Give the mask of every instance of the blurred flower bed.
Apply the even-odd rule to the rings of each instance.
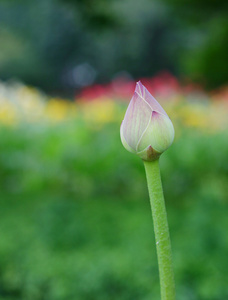
[[[127,104],[130,100],[134,90],[135,82],[120,78],[105,86],[95,85],[88,88],[84,88],[76,97],[74,102],[65,99],[49,97],[35,88],[30,87],[17,83],[6,83],[0,82],[0,123],[12,125],[21,122],[37,123],[42,122],[62,122],[71,119],[77,119],[84,120],[87,124],[100,125],[115,122],[120,123],[123,117]],[[173,121],[177,124],[177,128],[182,127],[193,127],[206,130],[212,132],[222,130],[227,127],[228,123],[226,112],[228,108],[228,94],[226,89],[212,93],[209,95],[204,92],[198,87],[191,85],[181,87],[177,80],[169,74],[163,74],[159,76],[151,79],[146,78],[141,80],[149,90],[167,111]]]
[[[158,271],[150,210],[143,166],[140,160],[126,151],[121,144],[119,136],[119,127],[134,86],[127,82],[118,93],[112,94],[113,83],[91,98],[88,94],[88,88],[78,94],[74,102],[49,97],[36,89],[16,83],[0,83],[0,253],[0,300],[42,300],[95,299],[112,300],[140,300],[159,299]],[[174,143],[161,158],[161,166],[173,247],[178,300],[223,300],[228,298],[227,284],[228,218],[228,171],[227,98],[225,90],[209,95],[197,88],[182,88],[176,83],[169,87],[167,74],[163,79],[165,90],[160,86],[153,94],[161,102],[174,122],[176,131],[176,138]],[[127,94],[125,87],[130,86]],[[143,78],[143,84],[149,86]]]

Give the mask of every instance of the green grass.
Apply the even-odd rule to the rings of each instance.
[[[140,159],[124,150],[120,142],[118,126],[114,124],[94,131],[81,123],[77,123],[51,126],[47,125],[22,125],[15,128],[1,128],[0,179],[0,300],[66,300],[70,299],[83,300],[140,300],[159,299],[159,283],[153,229],[143,165]],[[177,290],[177,300],[223,300],[228,298],[228,262],[227,258],[228,246],[228,184],[228,140],[224,133],[208,136],[195,131],[186,131],[161,158],[161,168],[173,249]]]

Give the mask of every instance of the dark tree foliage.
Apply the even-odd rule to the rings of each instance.
[[[158,54],[165,52],[165,48],[160,49],[160,43],[164,34],[169,38],[173,36],[176,46],[172,46],[176,51],[169,52],[169,43],[168,46],[168,55],[158,55],[157,59],[148,59],[145,68],[151,68],[155,70],[166,68],[175,71],[179,76],[190,77],[191,79],[201,83],[206,87],[210,89],[227,83],[228,79],[228,62],[227,58],[228,48],[228,1],[224,0],[217,1],[211,0],[188,0],[184,1],[180,0],[164,0],[169,10],[168,18],[175,20],[168,30],[166,24],[171,22],[164,22],[156,27],[154,32],[159,33],[161,37],[149,36],[144,46],[146,47],[145,52],[152,53],[157,56],[153,49],[155,40]],[[100,1],[84,0],[61,0],[64,2],[69,2],[75,7],[80,8],[87,21],[87,25],[91,26],[92,29],[103,28],[113,29],[118,22],[118,17],[110,11],[110,1],[98,0]],[[145,26],[145,37],[147,34],[146,28],[154,28],[154,23],[153,22]],[[172,58],[176,58],[175,67],[172,62]],[[171,57],[174,52],[179,55]],[[145,76],[149,73],[145,71]]]
[[[41,0],[37,1],[23,0],[0,0],[0,79],[16,78],[28,84],[39,86],[47,91],[75,91],[79,86],[73,80],[75,67],[85,64],[89,65],[94,71],[96,81],[102,83],[108,82],[120,72],[124,71],[134,78],[152,76],[161,71],[166,70],[181,78],[189,78],[198,82],[211,89],[227,83],[228,75],[228,6],[227,1],[165,0],[161,1],[143,0],[124,0],[120,1],[110,0]]]
[[[180,71],[189,76],[194,80],[202,83],[210,89],[228,83],[228,61],[227,57],[228,49],[228,1],[224,0],[215,1],[213,0],[188,0],[184,1],[180,0],[164,0],[171,7],[173,16],[181,25],[186,34],[191,34],[185,39],[189,41],[187,46],[183,45],[183,51],[181,51],[180,66]]]
[[[59,0],[66,4],[70,4],[70,6],[74,9],[78,11],[80,11],[81,17],[85,22],[85,25],[93,29],[98,30],[110,29],[116,26],[118,22],[118,16],[111,11],[110,8],[110,2],[114,0],[112,0],[106,1],[108,0],[95,0],[97,1],[91,0]]]

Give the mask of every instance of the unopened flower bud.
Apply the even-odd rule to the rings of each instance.
[[[172,123],[167,114],[161,106],[141,83],[142,82],[137,82],[135,91],[128,107],[120,130],[121,140],[125,148],[129,151],[136,154],[144,160],[151,161],[158,159],[161,154],[172,144],[174,137],[174,128]]]

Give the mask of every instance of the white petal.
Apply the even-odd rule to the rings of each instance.
[[[123,127],[121,123],[120,131],[120,135],[121,141],[126,150],[130,151],[128,152],[136,153],[136,151],[131,148],[126,141],[123,135],[123,130],[122,129]]]
[[[154,111],[151,115],[151,119],[139,143],[137,147],[137,152],[143,151],[145,149],[150,145],[153,149],[159,153],[161,153],[165,151],[172,144],[174,137],[174,128],[172,123],[168,116],[158,113]]]
[[[151,112],[151,110],[148,104],[136,93],[134,93],[125,115],[122,125],[122,134],[124,138],[127,143],[132,149],[136,151],[137,144],[146,128],[150,120]]]

